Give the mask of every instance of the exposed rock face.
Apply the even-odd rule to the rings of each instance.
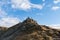
[[[0,40],[58,40],[59,39],[60,40],[59,37],[60,39],[60,31],[59,31],[55,29],[49,28],[49,27],[44,25],[40,25],[35,21],[33,19],[27,18],[26,20],[21,23],[19,23],[12,27],[7,30],[0,38]]]

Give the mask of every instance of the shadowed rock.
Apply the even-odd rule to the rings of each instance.
[[[15,25],[9,28],[8,29],[0,38],[0,40],[53,40],[54,38],[58,39],[56,38],[60,38],[60,31],[59,31],[55,29],[53,29],[47,26],[43,25],[39,25],[37,22],[30,18],[28,18],[22,22]]]

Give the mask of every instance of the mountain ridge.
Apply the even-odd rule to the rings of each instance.
[[[53,38],[60,38],[60,31],[59,31],[55,29],[53,29],[49,27],[44,25],[40,25],[34,20],[30,18],[28,18],[22,22],[15,25],[9,28],[8,29],[0,38],[0,40],[53,40]]]

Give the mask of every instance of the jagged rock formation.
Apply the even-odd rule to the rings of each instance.
[[[49,28],[49,27],[44,25],[40,25],[35,21],[32,19],[28,18],[22,22],[15,25],[9,28],[0,38],[0,40],[58,40],[56,39],[60,38],[60,31],[59,31],[55,29]]]

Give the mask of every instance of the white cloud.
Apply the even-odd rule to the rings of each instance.
[[[7,13],[5,11],[1,10],[0,11],[0,26],[6,27],[10,27],[18,23],[19,23],[20,19],[16,17],[11,17],[9,14],[7,17]]]
[[[18,18],[12,17],[3,17],[5,18],[1,18],[0,21],[0,26],[6,27],[10,27],[18,23],[19,23],[20,20]]]
[[[7,0],[1,0],[0,3],[0,17],[4,17],[8,15],[7,14],[3,9],[3,5],[7,4],[6,1]]]
[[[30,0],[11,0],[12,8],[25,10],[33,8],[42,9],[43,7],[43,5],[33,4],[28,1]]]
[[[0,17],[3,17],[7,15],[4,11],[0,9]]]
[[[50,25],[46,25],[52,28],[59,29],[60,29],[60,24],[54,24]]]
[[[40,13],[36,13],[37,16],[42,16],[44,14]]]
[[[22,9],[26,10],[24,9],[29,9],[31,7],[29,2],[26,0],[11,0],[12,6],[12,8]]]
[[[10,15],[7,15],[9,14],[5,12],[7,11],[3,10],[3,7],[1,6],[5,6],[3,5],[8,6],[6,5],[11,3],[10,2],[6,0],[1,0],[0,3],[0,26],[7,27],[13,26],[14,25],[18,23],[19,23],[20,19],[16,17],[14,17]]]
[[[45,0],[41,0],[44,2],[45,2]]]
[[[60,7],[58,6],[54,6],[53,5],[52,10],[56,11],[56,10],[60,9]]]
[[[0,9],[0,26],[5,27],[10,27],[18,23],[19,23],[20,19],[16,17],[12,17],[11,15],[7,15],[7,14],[4,10]]]
[[[3,5],[0,5],[0,26],[4,27],[8,27],[12,26],[16,24],[20,21],[19,18],[14,17],[10,17],[12,16],[7,14],[9,13],[7,13],[3,10],[2,10],[1,6]]]
[[[41,5],[31,4],[32,6],[32,8],[42,9],[44,7]]]
[[[0,1],[0,17],[3,17],[7,15],[3,9],[2,11],[2,5],[3,7],[4,3]]]
[[[55,0],[53,1],[55,4],[60,3],[60,0]]]

